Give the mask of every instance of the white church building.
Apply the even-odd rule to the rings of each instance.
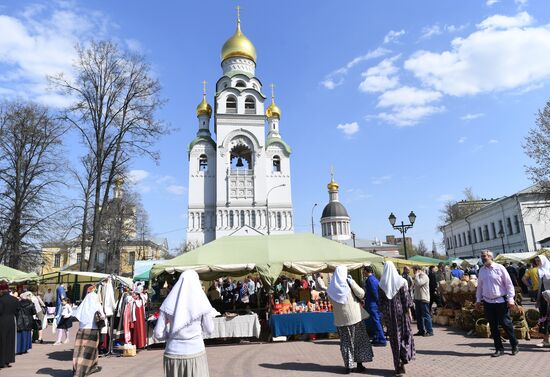
[[[206,89],[203,93],[203,99],[197,107],[198,129],[195,139],[189,144],[188,152],[189,166],[189,182],[187,242],[198,246],[224,236],[235,234],[288,234],[294,231],[291,191],[290,147],[281,137],[279,126],[281,111],[275,103],[272,85],[271,102],[266,108],[266,97],[262,92],[262,82],[255,76],[256,52],[254,45],[241,31],[240,16],[237,16],[237,30],[223,45],[221,53],[222,74],[216,84],[213,110],[206,98]],[[214,137],[209,127],[213,116]]]

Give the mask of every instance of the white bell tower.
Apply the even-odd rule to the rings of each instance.
[[[188,240],[204,243],[220,237],[233,234],[243,227],[250,227],[263,234],[278,234],[293,233],[294,229],[291,192],[290,157],[291,149],[281,138],[279,127],[281,111],[275,104],[273,85],[271,104],[265,109],[265,96],[262,92],[262,83],[255,77],[256,53],[254,45],[241,31],[239,8],[238,8],[236,32],[223,45],[221,56],[222,75],[216,84],[214,123],[215,141],[210,137],[209,122],[212,109],[206,102],[205,96],[197,108],[199,127],[196,139],[190,144],[189,216]],[[207,172],[200,172],[201,160],[207,159]],[[198,172],[192,166],[198,166]],[[266,139],[266,122],[268,127]]]

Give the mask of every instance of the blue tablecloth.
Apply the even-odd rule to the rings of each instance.
[[[271,315],[270,322],[271,330],[274,337],[298,334],[308,334],[323,333],[336,332],[336,328],[334,325],[334,317],[332,312],[313,312],[309,313],[304,313],[280,314]]]

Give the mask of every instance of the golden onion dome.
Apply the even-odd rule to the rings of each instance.
[[[203,115],[207,115],[209,117],[211,117],[212,112],[212,108],[210,104],[206,101],[206,97],[204,94],[202,100],[198,105],[196,109],[197,118],[198,117]]]
[[[237,24],[237,28],[235,32],[224,44],[222,48],[221,55],[221,60],[223,61],[228,58],[235,57],[244,57],[256,62],[256,50],[254,46],[250,40],[241,32],[240,23],[240,17],[238,16]]]
[[[328,190],[331,191],[337,191],[339,189],[339,185],[335,182],[333,178],[331,178],[331,182],[328,184],[327,185]]]
[[[281,112],[280,108],[276,105],[274,101],[273,100],[266,110],[266,116],[269,118],[276,117],[274,118],[280,119],[281,113]]]

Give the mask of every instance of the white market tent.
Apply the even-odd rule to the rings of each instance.
[[[508,253],[500,254],[495,258],[495,262],[499,263],[508,262],[515,262],[513,263],[522,262],[528,262],[533,258],[539,254],[539,252],[531,251],[533,252],[513,253]]]
[[[48,284],[67,283],[71,284],[78,283],[93,283],[101,281],[105,279],[111,275],[107,274],[95,272],[77,271],[59,271],[43,274],[45,275],[40,276],[40,282],[44,284]],[[115,275],[115,279],[119,280],[128,286],[131,287],[133,283],[132,279]]]

